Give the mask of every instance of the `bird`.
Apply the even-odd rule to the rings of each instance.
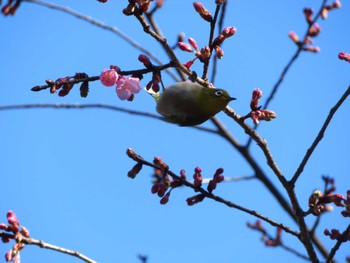
[[[205,87],[197,83],[185,81],[181,81],[166,87],[161,94],[157,93],[151,94],[156,100],[156,109],[159,114],[163,116],[163,120],[167,122],[177,124],[180,126],[195,126],[203,123],[215,115],[226,107],[230,101],[237,99],[229,96],[229,94],[225,89],[220,89]]]

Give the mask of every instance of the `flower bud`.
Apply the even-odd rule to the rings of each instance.
[[[128,177],[134,179],[139,172],[141,171],[143,165],[142,163],[138,163],[134,165],[132,169],[128,172]]]
[[[193,65],[195,60],[191,60],[183,64],[187,69],[190,69],[192,65]]]
[[[312,17],[313,13],[313,10],[310,8],[304,8],[303,12],[304,12],[305,17],[308,23],[311,24],[313,21]]]
[[[204,201],[202,200],[206,197],[202,194],[198,194],[198,195],[191,197],[187,198],[186,201],[189,206],[191,206],[202,201]]]
[[[118,73],[113,69],[104,69],[100,75],[100,80],[103,85],[109,87],[115,85],[118,78]]]
[[[218,59],[222,59],[223,55],[224,57],[224,53],[223,50],[219,47],[221,46],[215,45],[214,48],[216,52],[216,56]]]
[[[308,35],[309,36],[314,37],[318,35],[321,31],[321,30],[320,26],[316,23],[312,25],[309,30]]]
[[[238,30],[234,27],[226,27],[222,32],[221,34],[226,38],[233,36],[236,32]]]
[[[152,65],[151,61],[150,61],[149,57],[143,54],[140,54],[138,58],[139,61],[143,63],[146,68],[150,68]]]
[[[258,109],[258,107],[259,101],[262,96],[262,91],[258,88],[256,89],[252,92],[252,96],[250,104],[251,111],[252,109],[253,111]]]
[[[169,201],[170,194],[170,190],[168,193],[161,198],[160,203],[160,204],[164,205],[165,204]]]
[[[178,42],[178,46],[182,51],[191,52],[193,51],[190,45],[184,42]]]
[[[314,53],[318,53],[320,52],[320,48],[317,46],[308,46],[301,48],[305,51],[313,52]]]
[[[198,2],[194,2],[193,5],[195,9],[199,14],[205,21],[210,22],[212,21],[212,16],[208,10],[204,7],[202,3]]]
[[[197,51],[198,51],[198,46],[195,39],[193,38],[188,38],[188,41],[191,46]]]
[[[299,40],[300,42],[298,35],[294,32],[292,31],[288,33],[288,35],[293,42],[297,44],[299,44]]]
[[[338,57],[341,61],[342,60],[346,61],[350,63],[350,54],[344,52],[340,52],[338,55]]]

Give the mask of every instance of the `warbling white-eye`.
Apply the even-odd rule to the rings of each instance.
[[[225,108],[230,101],[236,99],[231,97],[226,90],[204,87],[196,83],[188,82],[178,82],[163,90],[163,94],[153,94],[153,97],[156,99],[157,103],[156,109],[158,113],[164,116],[164,120],[168,122],[175,123],[181,126],[192,126],[200,124],[204,122]]]

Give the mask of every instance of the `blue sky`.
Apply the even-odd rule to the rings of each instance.
[[[255,218],[210,200],[191,207],[186,206],[186,198],[194,195],[193,191],[184,188],[174,190],[167,206],[160,205],[158,197],[150,194],[152,169],[144,168],[134,181],[126,177],[127,173],[134,164],[125,154],[126,148],[132,148],[148,160],[160,155],[175,173],[185,169],[189,178],[195,167],[201,166],[204,177],[210,178],[219,166],[225,169],[224,175],[232,177],[253,175],[252,170],[238,152],[218,136],[191,128],[179,127],[153,119],[100,109],[24,109],[0,111],[1,134],[0,139],[0,172],[3,181],[0,217],[5,223],[7,210],[14,210],[22,224],[29,229],[33,238],[78,251],[100,262],[139,262],[137,254],[149,255],[149,263],[160,262],[280,262],[281,258],[286,262],[305,262],[279,248],[266,248],[260,240],[260,234],[246,228],[246,222],[255,222]],[[67,97],[62,98],[45,91],[35,93],[29,90],[36,85],[43,85],[45,79],[55,79],[80,72],[95,76],[112,63],[126,70],[143,68],[137,58],[140,52],[113,34],[63,13],[30,3],[23,3],[14,17],[0,17],[1,82],[0,105],[12,105],[34,103],[103,103],[156,114],[153,99],[144,92],[138,94],[133,102],[119,101],[113,88],[104,87],[98,82],[91,83],[89,96],[81,99],[78,89],[73,89]],[[320,54],[302,53],[287,75],[270,107],[278,116],[276,120],[260,125],[258,132],[265,138],[278,165],[288,179],[292,176],[322,125],[329,111],[349,85],[349,63],[338,60],[337,54],[342,51],[350,53],[349,36],[349,3],[344,1],[341,9],[330,12],[328,20],[319,22],[323,32],[314,41],[321,49]],[[317,9],[322,1],[274,1],[229,1],[225,26],[236,26],[237,34],[222,45],[225,55],[219,64],[215,86],[228,90],[237,100],[229,104],[241,115],[248,113],[250,96],[253,89],[259,87],[266,97],[297,48],[288,37],[288,31],[294,31],[302,37],[307,27],[302,11],[305,6]],[[321,174],[336,177],[337,192],[344,194],[349,187],[350,165],[348,155],[350,144],[348,138],[350,105],[347,100],[336,114],[322,141],[311,158],[296,186],[301,205],[306,209],[308,197],[313,190],[323,188]],[[145,35],[136,20],[121,13],[127,2],[110,0],[107,4],[91,1],[76,0],[55,2],[119,28],[166,63],[167,59],[157,43]],[[208,38],[208,24],[195,15],[191,1],[165,1],[164,8],[154,15],[169,43],[175,43],[179,32],[196,39],[199,46],[205,45]],[[258,180],[221,184],[215,193],[295,229],[295,225]],[[29,245],[22,253],[22,262],[79,262],[75,258]],[[345,228],[349,222],[339,215],[341,209],[335,208],[334,212],[325,215],[321,221],[318,234],[329,249],[335,243],[322,235],[324,228]],[[240,142],[245,143],[248,137],[238,125],[222,113],[217,115]],[[259,149],[253,143],[251,152],[272,181],[283,191]],[[304,253],[303,249],[294,237],[283,233],[283,242]],[[343,244],[336,259],[343,263],[350,244]],[[179,57],[184,63],[192,58],[190,54],[178,52]],[[1,245],[0,255],[6,253],[11,245]],[[162,80],[168,85],[174,81],[165,74]],[[214,7],[213,1],[203,1],[211,11]],[[148,74],[142,82],[145,86],[150,78]],[[271,234],[276,230],[265,224]],[[199,64],[192,69],[200,72],[201,68]],[[208,121],[202,126],[213,127]],[[316,219],[310,216],[307,221],[312,222]]]

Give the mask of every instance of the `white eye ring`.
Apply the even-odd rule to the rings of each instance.
[[[216,91],[215,94],[215,95],[219,97],[223,95],[223,92],[219,90],[220,91]]]

